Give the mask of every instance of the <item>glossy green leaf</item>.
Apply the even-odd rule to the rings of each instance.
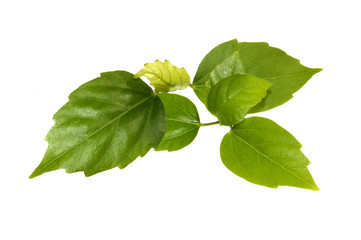
[[[310,162],[300,150],[301,145],[291,134],[271,120],[259,117],[252,117],[246,119],[240,124],[235,127],[228,133],[223,138],[220,149],[222,161],[229,170],[250,182],[269,187],[276,188],[279,186],[291,186],[315,190],[319,190],[307,168]]]
[[[166,121],[164,109],[160,99],[154,93],[151,88],[140,79],[134,79],[132,74],[122,71],[102,73],[100,77],[82,85],[69,96],[69,100],[54,116],[55,124],[46,137],[49,145],[44,157],[40,164],[30,176],[32,178],[57,169],[64,169],[69,173],[82,171],[88,176],[116,167],[124,168],[139,156],[144,156],[151,148],[155,148],[161,140],[164,134],[166,126]]]
[[[158,95],[162,101],[165,111],[166,115],[167,123],[166,131],[163,138],[160,143],[156,149],[157,151],[166,150],[171,151],[175,151],[183,148],[188,145],[193,141],[197,134],[200,126],[200,122],[198,112],[196,107],[188,98],[175,94],[162,93]]]
[[[149,79],[151,85],[155,87],[155,91],[160,92],[169,92],[178,90],[182,90],[186,88],[190,85],[190,78],[187,72],[184,68],[179,68],[173,65],[166,59],[164,63],[158,60],[154,63],[146,63],[143,69],[138,72],[134,77],[137,78],[144,76]]]
[[[238,52],[235,52],[229,56],[223,61],[217,65],[215,67],[211,72],[204,77],[204,79],[208,79],[208,81],[203,85],[193,85],[192,87],[198,94],[199,95],[204,97],[204,98],[208,97],[208,95],[212,87],[212,86],[216,85],[219,81],[225,78],[232,76],[236,74],[240,74],[244,73],[243,65],[241,64],[241,60]],[[206,106],[207,108],[207,104],[205,102]]]
[[[214,69],[221,66],[227,69],[232,68],[227,66],[229,64],[231,66],[237,62],[237,58],[240,55],[237,51],[238,41],[236,40],[231,40],[231,41],[223,43],[217,46],[211,51],[207,54],[200,64],[197,71],[192,84],[192,88],[200,100],[207,106],[207,102],[208,94],[212,85],[210,79],[211,73],[220,72]],[[235,56],[232,59],[232,53]],[[238,56],[234,53],[236,52],[238,53]],[[236,72],[240,74],[244,72]],[[214,80],[213,84],[217,83]],[[231,61],[233,59],[236,61]],[[243,64],[241,68],[243,69]]]
[[[208,96],[208,101],[207,103],[209,111],[217,117],[222,125],[232,126],[242,121],[251,108],[261,101],[267,94],[267,90],[272,84],[269,82],[249,74],[242,75],[235,75],[219,81],[216,85],[212,87]]]
[[[215,67],[210,73],[209,79],[210,79],[211,86],[213,86],[219,82],[221,80],[232,76],[236,74],[244,74],[245,72],[238,52],[234,52],[222,62]]]
[[[203,83],[208,80],[207,79],[203,79],[206,75],[210,73],[215,67],[221,63],[226,59],[232,54],[239,50],[237,49],[238,45],[238,41],[234,38],[233,40],[220,44],[213,49],[206,55],[202,61],[199,66],[196,74],[193,81],[193,84]]]
[[[254,43],[250,43],[244,42],[238,43],[236,39],[221,44],[215,48],[205,56],[198,69],[195,77],[193,81],[192,87],[199,98],[204,104],[207,104],[207,88],[211,88],[210,79],[210,74],[217,66],[225,61],[225,59],[235,52],[238,52],[240,57],[242,66],[244,73],[248,73],[271,82],[273,84],[270,88],[267,97],[260,103],[253,108],[250,112],[259,112],[268,110],[278,106],[286,102],[292,98],[293,94],[303,86],[313,75],[322,70],[318,68],[309,68],[300,64],[300,61],[288,55],[283,51],[277,48],[271,47],[266,43],[262,42]]]

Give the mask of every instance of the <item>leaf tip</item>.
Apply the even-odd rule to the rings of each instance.
[[[87,178],[92,176],[96,174],[96,172],[95,172],[84,170],[84,176],[87,177]]]
[[[308,189],[315,191],[320,191],[320,189],[314,181],[310,186],[310,188]]]
[[[320,72],[324,69],[320,68],[314,68],[314,70],[315,74]]]
[[[32,179],[42,174],[41,172],[40,174],[36,168],[29,177],[29,179]]]
[[[312,177],[311,175],[311,178],[312,180],[308,182],[308,186],[304,187],[306,189],[314,191],[320,191],[320,189],[315,182]]]

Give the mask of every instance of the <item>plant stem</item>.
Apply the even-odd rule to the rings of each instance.
[[[208,126],[213,125],[219,124],[219,121],[215,121],[217,122],[204,123],[200,123],[200,127]]]

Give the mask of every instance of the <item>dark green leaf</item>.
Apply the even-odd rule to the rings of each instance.
[[[219,65],[226,64],[225,60],[233,53],[238,52],[241,60],[237,69],[243,69],[244,73],[248,73],[263,79],[267,80],[273,84],[270,88],[268,96],[260,103],[253,108],[250,112],[259,112],[269,110],[286,102],[293,97],[291,95],[301,88],[313,75],[322,69],[314,69],[306,67],[300,64],[299,60],[289,56],[286,53],[279,49],[271,47],[266,43],[261,42],[257,43],[248,43],[246,42],[238,43],[236,39],[221,44],[215,48],[205,56],[199,67],[193,82],[192,87],[199,98],[206,106],[207,102],[207,95],[211,86],[210,81],[211,72]]]
[[[267,89],[272,85],[267,81],[249,74],[245,74],[243,75],[235,75],[219,81],[216,85],[212,87],[208,96],[208,103],[207,103],[209,111],[217,117],[222,125],[232,126],[242,121],[249,110],[262,100],[267,94]]]
[[[220,149],[222,161],[228,169],[237,175],[253,183],[270,187],[275,188],[279,186],[292,186],[314,190],[319,190],[307,168],[310,162],[300,150],[301,145],[291,134],[271,120],[259,117],[252,117],[246,119],[240,124],[235,127],[228,133],[223,138]]]
[[[124,168],[139,156],[144,156],[150,149],[158,145],[165,132],[166,124],[164,109],[160,99],[153,92],[151,88],[140,79],[134,79],[132,74],[122,71],[102,73],[100,77],[82,85],[69,96],[69,100],[54,116],[55,124],[46,137],[49,144],[48,148],[42,161],[32,174],[31,178],[56,169],[64,169],[69,173],[82,171],[88,176],[116,167]]]
[[[157,151],[166,150],[171,151],[175,151],[185,147],[191,143],[197,135],[200,125],[199,117],[198,112],[196,107],[190,100],[185,97],[175,94],[170,94],[164,93],[158,95],[162,101],[165,111],[167,120],[167,124],[166,131],[163,138],[160,143],[156,149]]]

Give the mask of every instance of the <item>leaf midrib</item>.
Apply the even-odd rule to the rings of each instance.
[[[195,116],[189,115],[191,114],[187,111],[186,111],[182,108],[176,104],[173,105],[176,107],[191,118],[192,120],[199,121],[199,116],[193,117]]]
[[[312,72],[311,70],[307,71],[306,71],[294,73],[281,75],[275,76],[265,77],[261,78],[267,80],[272,79],[282,78],[296,76],[301,75],[308,74]]]
[[[177,138],[186,134],[192,131],[197,128],[200,128],[197,126],[194,127],[186,131],[171,137],[162,139],[163,140],[165,141],[168,140],[172,139]]]
[[[200,124],[197,120],[197,122],[191,122],[178,119],[168,118],[166,118],[167,120],[172,121],[179,122],[187,124],[200,126]]]
[[[157,78],[162,82],[166,84],[168,86],[172,86],[171,83],[166,81],[163,77],[164,76],[159,76],[159,75],[153,72],[145,72],[148,74],[152,75]]]

